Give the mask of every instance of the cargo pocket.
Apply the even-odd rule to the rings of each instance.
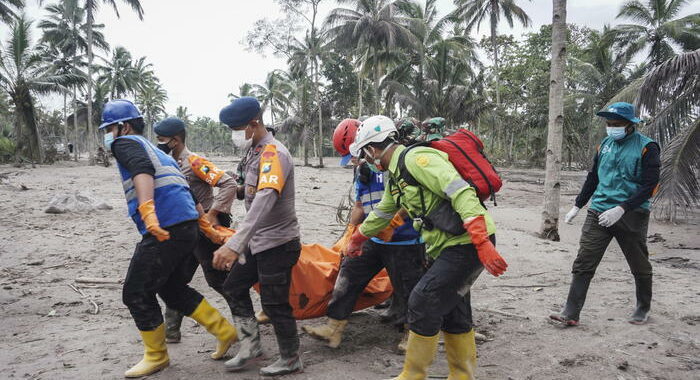
[[[260,274],[259,276],[261,292],[261,302],[263,305],[270,306],[285,304],[289,302],[289,282],[287,273],[275,273],[273,274]]]

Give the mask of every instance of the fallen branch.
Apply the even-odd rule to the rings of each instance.
[[[69,287],[79,294],[84,298],[85,298],[91,303],[94,308],[94,310],[91,314],[95,315],[99,313],[99,307],[95,301],[90,297],[84,293],[81,289],[71,284],[68,284]]]
[[[305,199],[305,203],[309,204],[314,205],[331,208],[335,210],[338,208],[335,206],[324,204],[316,202],[309,201]]]
[[[555,286],[551,284],[549,285],[538,284],[532,285],[512,285],[504,284],[501,284],[497,285],[490,285],[494,287],[514,288],[533,288],[548,287]]]
[[[77,283],[89,283],[110,284],[122,284],[123,280],[122,279],[112,278],[103,278],[83,277],[79,277],[75,279],[76,284]]]
[[[475,307],[474,309],[483,312],[498,314],[505,316],[521,319],[529,320],[530,319],[528,316],[524,316],[506,312],[504,311],[494,309],[484,308]]]

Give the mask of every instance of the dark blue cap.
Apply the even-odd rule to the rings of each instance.
[[[234,100],[220,111],[220,122],[227,125],[228,127],[233,129],[244,126],[257,117],[261,110],[261,107],[257,99],[253,97],[241,97]]]
[[[595,115],[608,119],[621,120],[625,120],[629,121],[633,123],[637,123],[641,122],[641,119],[637,118],[635,112],[635,108],[632,104],[625,102],[616,102],[607,107],[604,111],[600,111]]]
[[[165,137],[171,137],[176,135],[185,130],[186,127],[184,121],[176,117],[168,117],[155,124],[154,131],[157,135]]]

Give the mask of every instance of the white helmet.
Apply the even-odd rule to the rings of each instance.
[[[355,142],[350,145],[349,149],[352,156],[359,157],[361,149],[371,143],[384,141],[391,136],[396,136],[398,132],[393,121],[389,118],[381,115],[377,115],[368,118],[362,122],[357,131],[355,139]]]

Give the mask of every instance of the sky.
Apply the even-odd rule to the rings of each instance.
[[[192,116],[207,116],[217,120],[219,110],[228,103],[228,94],[234,92],[244,83],[262,83],[267,73],[275,69],[286,68],[285,60],[269,55],[264,56],[247,50],[243,40],[255,21],[262,18],[276,19],[282,16],[280,9],[273,0],[258,0],[253,2],[216,0],[200,0],[195,2],[179,0],[141,0],[144,10],[144,21],[139,20],[135,13],[121,1],[117,0],[121,17],[117,17],[111,7],[102,6],[96,16],[96,22],[105,24],[106,40],[113,46],[125,46],[135,58],[146,56],[168,93],[167,113],[174,114],[177,106],[185,106]],[[599,28],[606,24],[616,25],[615,16],[624,0],[568,0],[567,22]],[[506,23],[499,24],[499,33],[519,36],[529,31],[536,30],[542,25],[551,23],[552,0],[518,0],[518,4],[529,14],[533,23],[529,30],[517,24],[512,30]],[[35,20],[41,19],[44,14],[35,0],[27,0],[26,15]],[[681,16],[700,12],[700,1],[692,1],[683,10]],[[438,8],[443,14],[453,9],[453,0],[438,0]],[[321,18],[337,5],[334,0],[323,0],[321,10]],[[43,104],[50,108],[61,108],[62,102],[55,97],[42,99]],[[472,36],[479,39],[488,32],[488,24],[482,24],[481,29]],[[0,25],[0,35],[5,40],[8,33],[7,25]],[[37,30],[34,37],[41,35]]]

